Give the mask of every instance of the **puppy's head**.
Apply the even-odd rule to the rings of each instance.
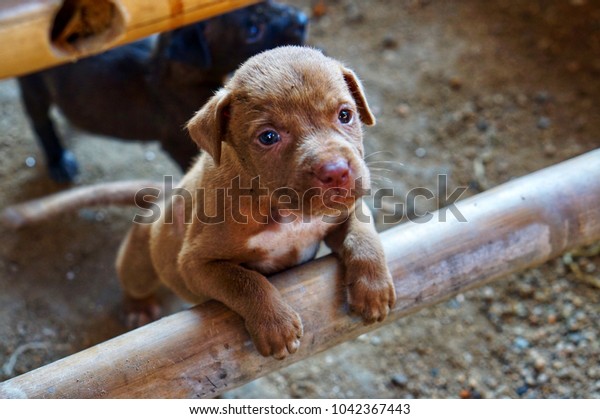
[[[188,123],[189,133],[199,146],[211,155],[217,165],[225,159],[247,178],[259,177],[261,186],[267,188],[270,195],[281,205],[313,214],[339,211],[341,205],[350,206],[370,185],[369,173],[363,161],[362,125],[374,125],[375,119],[369,108],[361,85],[355,74],[336,60],[326,57],[319,51],[305,47],[281,47],[258,55],[247,61],[232,78]]]
[[[305,14],[296,8],[271,1],[264,1],[175,30],[165,36],[170,36],[166,57],[172,61],[185,63],[196,69],[201,69],[216,77],[222,77],[233,71],[248,58],[263,51],[283,45],[302,45],[306,38],[308,19]]]

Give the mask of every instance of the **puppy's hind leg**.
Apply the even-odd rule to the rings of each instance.
[[[134,328],[142,326],[160,317],[160,306],[154,294],[161,283],[152,263],[150,253],[150,225],[140,224],[134,224],[122,243],[117,256],[116,265],[118,275],[125,294],[124,321],[128,328]]]

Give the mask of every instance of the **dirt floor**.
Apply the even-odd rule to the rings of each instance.
[[[448,174],[451,188],[466,186],[470,195],[600,146],[600,4],[591,0],[520,0],[462,1],[411,0],[329,1],[292,0],[313,16],[309,43],[348,63],[362,78],[379,125],[367,131],[366,147],[376,161],[389,161],[382,186],[392,184],[399,198],[416,186],[436,190],[437,174]],[[459,296],[228,393],[226,397],[419,397],[561,397],[600,398],[600,244],[567,254],[544,265]],[[124,332],[118,318],[120,292],[113,266],[117,247],[130,222],[132,211],[119,209],[89,209],[15,234],[0,226],[0,381],[18,375]],[[56,192],[60,188],[47,178],[42,157],[23,114],[14,80],[0,81],[0,206]],[[83,134],[63,123],[60,128],[82,166],[81,184],[132,178],[161,179],[164,174],[180,175],[156,144],[125,143]],[[172,311],[181,306],[174,300]]]

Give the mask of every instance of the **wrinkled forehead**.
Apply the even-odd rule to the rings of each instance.
[[[267,59],[250,61],[239,69],[231,80],[228,86],[234,94],[234,101],[253,107],[255,110],[268,112],[277,109],[296,112],[327,113],[330,109],[336,110],[342,103],[353,103],[353,98],[344,80],[341,63],[323,56],[300,56],[267,57]]]

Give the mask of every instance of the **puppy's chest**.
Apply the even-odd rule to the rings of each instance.
[[[244,264],[248,268],[256,270],[264,274],[270,274],[308,261],[315,257],[321,243],[332,225],[321,220],[314,220],[309,222],[300,220],[288,223],[280,223],[267,228],[249,239],[246,246],[250,253],[256,257]]]

